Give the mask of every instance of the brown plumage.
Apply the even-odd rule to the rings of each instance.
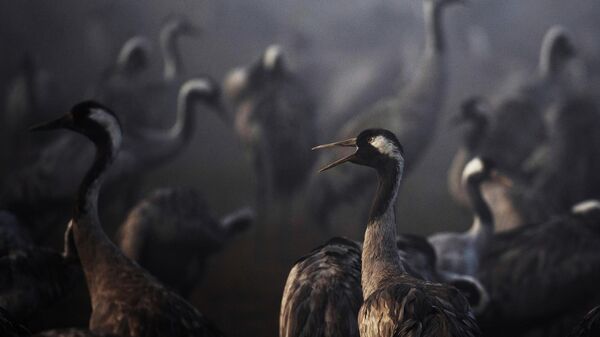
[[[78,264],[56,251],[35,246],[17,219],[8,212],[0,211],[0,306],[9,312],[17,319],[24,320],[37,311],[53,303],[66,295],[80,275],[80,269]]]
[[[279,337],[296,337],[303,336],[326,337],[338,336],[359,337],[357,316],[363,301],[361,282],[361,258],[362,248],[359,243],[337,236],[297,261],[288,276],[284,290],[280,313]],[[441,274],[437,272],[435,251],[426,239],[417,235],[404,234],[397,237],[398,254],[405,269],[412,276],[423,280],[448,283],[454,285],[468,298],[473,301],[472,305],[481,306],[482,298],[486,297],[477,281],[471,278],[454,275]]]
[[[282,299],[279,322],[279,337],[298,337],[302,336],[323,337],[359,337],[357,318],[358,311],[362,303],[362,293],[360,283],[360,260],[361,248],[358,243],[344,238],[335,238],[298,260],[288,275]]]
[[[105,174],[118,152],[121,142],[121,130],[117,119],[109,109],[95,102],[87,101],[75,105],[65,117],[40,126],[34,129],[41,130],[61,128],[69,128],[86,136],[95,144],[97,152],[94,163],[81,183],[72,220],[73,239],[86,279],[93,307],[88,328],[94,333],[119,335],[124,337],[145,336],[220,336],[220,332],[194,307],[179,296],[167,289],[146,271],[123,254],[106,235],[101,226],[97,211],[98,194]]]
[[[361,282],[364,300],[358,315],[358,324],[361,337],[376,336],[380,337],[421,336],[478,336],[480,333],[469,304],[463,295],[455,287],[423,281],[408,274],[397,253],[395,212],[395,203],[404,167],[404,153],[401,144],[392,132],[382,129],[368,129],[360,133],[358,137],[339,142],[319,146],[314,149],[338,146],[356,147],[356,151],[350,155],[325,166],[322,171],[346,162],[350,162],[371,167],[377,171],[379,182],[378,188],[368,220],[362,251]]]

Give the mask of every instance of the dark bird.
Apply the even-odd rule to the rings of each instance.
[[[573,330],[567,337],[591,337],[600,335],[600,306],[597,306],[588,313],[582,320]]]
[[[546,114],[547,139],[544,145],[544,154],[538,158],[536,173],[524,194],[518,196],[519,205],[524,216],[531,221],[541,221],[553,215],[567,213],[572,205],[584,200],[600,198],[600,180],[596,173],[600,168],[600,137],[596,131],[600,126],[600,112],[593,98],[582,96],[574,96],[553,106]]]
[[[44,308],[63,298],[70,290],[75,283],[80,269],[77,263],[69,257],[50,249],[35,246],[22,224],[18,222],[17,218],[5,211],[0,211],[0,306],[9,312],[17,319],[24,320],[39,310]]]
[[[482,256],[478,277],[490,295],[490,302],[486,310],[477,318],[485,334],[492,336],[522,335],[536,331],[545,336],[565,336],[580,318],[600,301],[596,288],[600,280],[600,255],[597,248],[600,241],[600,201],[587,201],[574,206],[571,212],[542,223],[526,225],[495,235]]]
[[[467,300],[455,287],[424,281],[409,275],[403,266],[397,252],[396,238],[395,202],[404,168],[404,156],[402,146],[394,134],[388,130],[378,129],[369,129],[360,133],[358,137],[316,147],[314,149],[326,148],[338,146],[356,148],[355,152],[322,168],[323,171],[347,162],[368,166],[376,170],[379,180],[378,189],[370,213],[365,234],[362,253],[361,282],[364,301],[359,312],[358,321],[360,336],[479,336],[479,329]]]
[[[78,328],[67,328],[63,329],[57,329],[40,332],[32,336],[35,337],[118,337],[120,336],[109,334],[103,334],[91,332],[90,330]]]
[[[485,138],[487,132],[490,126],[490,108],[489,104],[484,97],[478,96],[474,96],[464,100],[461,104],[458,114],[453,117],[451,121],[452,125],[459,129],[460,146],[453,158],[452,162],[448,171],[448,187],[450,194],[454,200],[465,206],[470,206],[462,180],[463,172],[466,165],[471,159],[477,156],[478,150]]]
[[[479,258],[494,233],[494,219],[491,210],[482,193],[482,185],[494,175],[494,165],[490,160],[478,157],[474,157],[464,168],[462,180],[474,213],[473,223],[467,231],[462,233],[452,232],[442,232],[431,235],[428,239],[436,251],[438,266],[438,270],[461,274],[475,276],[479,266]]]
[[[144,103],[143,105],[144,94],[143,89],[146,84],[144,75],[150,66],[152,45],[148,38],[141,36],[134,36],[126,41],[121,48],[114,63],[108,66],[103,72],[98,82],[92,90],[90,96],[115,108],[119,111],[123,111],[122,121],[126,129],[133,129],[140,124],[140,120],[144,120]]]
[[[310,151],[310,146],[316,138],[317,128],[314,102],[303,83],[287,66],[280,47],[274,45],[267,48],[263,55],[249,67],[235,69],[227,76],[225,86],[227,96],[232,101],[234,110],[233,125],[240,139],[247,147],[257,175],[257,196],[260,207],[292,198],[303,187],[315,160]]]
[[[460,128],[460,146],[453,159],[448,174],[448,184],[450,195],[460,204],[466,207],[470,207],[469,199],[463,183],[462,175],[468,161],[481,154],[482,150],[486,145],[488,134],[491,127],[492,107],[484,97],[475,96],[463,101],[458,115],[453,118],[453,124]],[[489,201],[488,205],[491,209],[495,224],[495,230],[500,231],[508,229],[523,223],[520,213],[517,208],[511,194],[512,189],[511,184],[502,183],[497,179],[490,179],[481,187],[484,198]]]
[[[564,71],[568,63],[575,55],[575,49],[570,39],[563,28],[555,26],[548,31],[542,44],[538,68],[538,72],[532,80],[523,84],[511,85],[507,94],[500,94],[499,102],[493,110],[493,121],[485,144],[481,150],[486,157],[493,158],[497,164],[512,175],[527,179],[529,161],[534,153],[547,137],[544,122],[544,115],[548,107],[562,100],[572,87],[564,77]]]
[[[74,246],[82,266],[91,298],[92,312],[89,323],[89,329],[94,333],[124,336],[220,336],[219,332],[197,309],[180,297],[166,288],[146,271],[126,256],[122,252],[106,235],[99,220],[97,202],[102,183],[121,146],[122,136],[118,120],[109,109],[95,102],[85,101],[74,106],[68,114],[58,119],[32,128],[36,130],[47,130],[63,128],[72,130],[90,139],[96,147],[96,154],[93,164],[86,174],[78,190],[74,213],[71,222]]]
[[[563,26],[555,25],[550,28],[544,36],[541,46],[537,73],[534,79],[517,87],[516,95],[522,95],[533,101],[534,104],[543,110],[551,103],[561,99],[562,96],[572,90],[573,83],[569,81],[568,67],[571,62],[577,55],[577,50],[567,30]]]
[[[362,248],[360,243],[343,238],[336,237],[297,261],[289,273],[283,293],[280,314],[280,337],[316,336],[359,336],[357,316],[363,302],[361,282],[361,258]],[[426,239],[416,235],[402,234],[396,239],[399,258],[409,274],[422,280],[448,283],[456,287],[468,298],[473,307],[485,307],[487,296],[478,281],[466,276],[437,272],[435,251]]]
[[[4,309],[0,306],[0,336],[7,337],[30,337],[31,335],[28,329],[21,324],[15,321],[9,313]]]
[[[180,40],[184,37],[197,37],[199,34],[199,29],[192,24],[189,19],[183,16],[171,16],[166,19],[161,28],[159,35],[159,43],[163,64],[162,75],[159,79],[147,82],[142,88],[140,94],[143,99],[144,121],[146,126],[157,127],[166,123],[172,117],[168,114],[165,114],[165,110],[169,112],[173,102],[177,97],[179,88],[184,80],[185,71],[180,48]]]
[[[77,181],[73,178],[82,178],[93,157],[93,149],[87,144],[81,142],[78,135],[67,134],[51,142],[40,152],[38,159],[4,177],[4,188],[0,193],[0,203],[30,225],[33,238],[43,237],[48,227],[65,221],[72,202],[72,196],[77,190]],[[220,92],[214,81],[206,76],[188,81],[181,86],[177,100],[176,119],[171,128],[165,129],[141,129],[138,137],[127,137],[123,139],[124,149],[118,155],[112,169],[108,175],[107,180],[112,186],[117,185],[122,190],[127,184],[139,179],[141,174],[166,163],[181,152],[191,140],[196,128],[196,103],[203,103],[211,107],[217,102]]]
[[[393,130],[410,151],[407,155],[411,165],[415,165],[424,154],[432,139],[443,105],[448,80],[447,53],[442,21],[443,12],[451,5],[462,2],[459,0],[423,0],[423,4],[425,20],[425,47],[420,65],[410,83],[395,96],[377,103],[373,108],[352,118],[343,126],[338,134],[338,138],[346,138],[358,134],[361,130],[371,127],[383,127]],[[361,190],[369,186],[370,178],[368,174],[344,169],[324,179],[319,179],[311,190],[311,201],[310,206],[319,221],[325,225],[329,222],[329,215],[340,205],[346,203],[362,193],[349,193],[349,190]],[[328,161],[332,158],[323,157],[324,161]]]
[[[126,256],[137,262],[164,283],[176,290],[184,297],[189,297],[190,293],[199,282],[203,274],[208,258],[220,250],[237,235],[247,229],[253,221],[254,216],[251,209],[245,208],[228,215],[219,220],[213,215],[201,194],[194,189],[172,188],[164,188],[154,192],[132,209],[120,229],[120,248]]]

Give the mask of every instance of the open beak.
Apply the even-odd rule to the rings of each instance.
[[[356,147],[356,138],[352,138],[345,140],[341,141],[317,146],[313,147],[312,150],[322,149],[334,147]],[[356,158],[356,154],[353,153],[345,157],[335,161],[319,169],[319,173],[332,168],[344,163],[352,160]]]
[[[59,129],[68,127],[71,123],[71,116],[72,115],[68,114],[64,116],[54,120],[36,125],[29,128],[29,131],[42,131]]]
[[[514,182],[509,178],[495,170],[491,172],[491,176],[492,180],[508,188],[512,188],[514,186]]]

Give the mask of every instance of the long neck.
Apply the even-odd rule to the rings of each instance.
[[[161,48],[164,62],[163,75],[163,79],[168,82],[175,80],[180,74],[182,65],[181,58],[177,45],[177,40],[178,34],[173,30],[168,28],[162,31],[160,36]]]
[[[424,7],[425,31],[426,34],[425,51],[427,56],[442,53],[445,49],[445,39],[442,26],[442,6],[439,2],[424,0]]]
[[[143,142],[141,151],[144,155],[140,163],[145,166],[157,165],[170,159],[180,153],[191,140],[194,134],[195,128],[194,98],[187,91],[179,92],[177,105],[176,120],[172,127],[165,131],[156,132],[155,130],[144,132],[144,138],[149,142]]]
[[[92,166],[84,178],[78,192],[73,221],[73,236],[76,249],[86,276],[89,290],[92,295],[95,293],[96,285],[97,268],[101,266],[103,261],[108,257],[115,256],[116,247],[114,246],[101,227],[99,218],[97,205],[100,188],[106,172],[116,155],[116,148],[108,140],[105,142],[96,142],[96,156]]]
[[[478,179],[468,179],[466,185],[467,194],[474,212],[474,218],[473,223],[468,233],[475,238],[477,246],[484,246],[488,238],[494,234],[494,222],[492,213],[488,205],[483,196],[481,189],[482,182]]]
[[[370,214],[365,235],[362,256],[362,278],[363,296],[366,298],[382,285],[384,281],[390,277],[405,273],[401,264],[397,253],[396,242],[395,201],[402,175],[403,165],[391,164],[386,167],[378,171],[379,183],[375,198]]]

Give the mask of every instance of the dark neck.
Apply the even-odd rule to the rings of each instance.
[[[144,155],[140,161],[141,165],[146,166],[152,166],[159,165],[179,154],[189,143],[193,137],[195,129],[195,112],[193,111],[196,103],[194,97],[187,92],[180,92],[178,98],[176,120],[173,126],[166,131],[157,132],[150,130],[144,137],[149,142],[142,144],[143,148],[139,149]]]
[[[86,278],[89,290],[94,303],[97,285],[98,268],[101,268],[106,263],[106,259],[118,255],[118,250],[102,229],[98,215],[98,210],[97,205],[100,188],[106,171],[112,162],[116,155],[116,149],[108,139],[107,140],[94,142],[97,150],[94,163],[84,178],[79,190],[77,198],[73,221],[73,232],[74,246],[81,262]]]
[[[97,205],[100,188],[106,171],[116,156],[116,152],[109,140],[107,139],[101,141],[95,142],[96,148],[96,153],[94,163],[85,176],[80,186],[77,197],[77,201],[75,211],[75,219],[91,217],[97,217]]]
[[[166,30],[161,33],[161,46],[164,63],[163,73],[163,77],[165,81],[171,81],[177,78],[180,74],[182,65],[181,58],[177,44],[178,34],[174,31],[170,30]]]
[[[395,201],[402,175],[403,168],[402,164],[390,161],[386,166],[378,170],[379,184],[369,217],[365,234],[362,258],[362,285],[364,298],[368,297],[377,289],[391,276],[403,274],[404,270],[398,257],[396,243]]]
[[[442,15],[443,5],[436,1],[432,1],[424,0],[424,8],[425,30],[426,34],[425,49],[426,55],[439,54],[445,50],[445,42],[442,25]]]
[[[472,178],[467,180],[466,187],[467,194],[474,212],[474,221],[469,231],[470,234],[482,240],[489,238],[489,236],[493,235],[494,227],[493,215],[489,207],[482,194],[482,181],[479,179]]]

